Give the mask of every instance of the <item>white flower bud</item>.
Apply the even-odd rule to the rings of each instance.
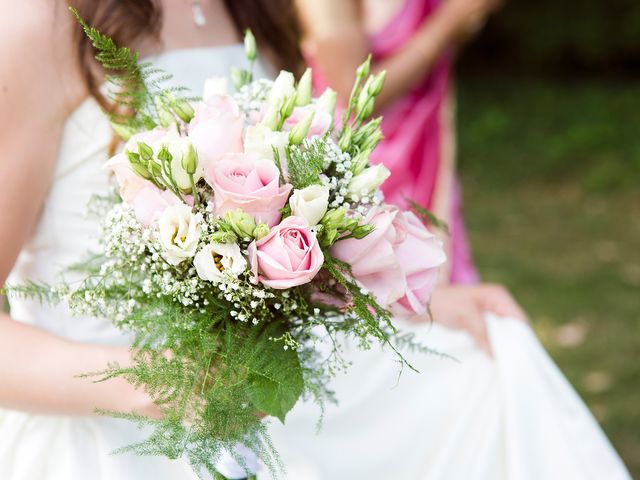
[[[297,87],[296,104],[298,106],[304,106],[310,103],[312,99],[312,70],[308,67],[303,74],[300,79]]]
[[[315,110],[310,110],[302,120],[293,127],[289,133],[289,142],[294,145],[300,144],[306,137],[309,131],[312,122],[315,115]]]
[[[327,211],[329,196],[329,189],[321,185],[312,185],[300,190],[295,190],[289,200],[289,204],[293,215],[303,218],[307,222],[309,226],[313,226],[319,223]]]
[[[368,86],[368,91],[370,95],[374,97],[379,95],[383,88],[386,76],[386,70],[383,71],[373,77],[372,76],[372,80]]]
[[[356,73],[357,77],[361,79],[363,79],[368,75],[369,75],[371,59],[371,54],[369,54],[366,60],[357,68]]]
[[[191,191],[191,177],[189,172],[186,167],[190,166],[184,157],[190,155],[190,152],[195,153],[192,143],[185,137],[181,137],[177,134],[169,134],[161,141],[161,145],[166,147],[172,157],[170,166],[173,180],[180,190],[187,192]],[[197,159],[193,158],[196,160],[196,168],[193,170],[194,182],[196,182],[201,178],[203,173],[199,167]]]
[[[245,32],[244,41],[244,45],[246,58],[250,61],[254,61],[257,57],[257,53],[256,40],[251,30],[247,29]]]
[[[166,101],[157,95],[154,99],[156,110],[160,124],[164,127],[167,127],[171,125],[176,122],[175,116],[174,115],[169,107],[165,102]]]
[[[283,100],[290,97],[295,93],[295,89],[294,85],[295,81],[293,73],[282,70],[274,82],[268,99],[269,103],[277,108],[279,108]]]
[[[316,104],[317,108],[326,112],[330,114],[332,118],[334,117],[337,100],[337,94],[332,88],[327,88],[321,95],[318,99]]]
[[[254,218],[241,209],[234,209],[226,212],[223,219],[228,223],[236,234],[241,238],[251,237],[256,226]]]
[[[390,172],[384,165],[381,164],[367,168],[357,175],[352,178],[347,191],[352,195],[359,195],[363,192],[371,193],[378,189],[390,175]]]
[[[181,165],[185,172],[189,175],[194,175],[197,169],[198,165],[198,161],[197,154],[193,145],[189,142],[185,152],[183,154],[181,161]]]

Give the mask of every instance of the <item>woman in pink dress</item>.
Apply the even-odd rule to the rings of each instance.
[[[328,0],[321,2],[310,0],[297,0],[299,17],[303,33],[303,49],[309,62],[313,66],[316,86],[321,89],[328,85],[335,89],[343,104],[349,96],[355,68],[370,51],[373,56],[372,69],[376,71],[387,70],[386,86],[377,100],[376,107],[384,118],[382,127],[385,138],[372,155],[372,161],[384,163],[392,174],[383,187],[387,200],[401,205],[410,199],[431,210],[449,226],[449,235],[442,235],[450,258],[441,279],[442,284],[434,295],[432,310],[436,321],[470,331],[482,347],[488,350],[483,315],[486,311],[525,318],[524,314],[504,288],[480,283],[478,274],[472,259],[462,216],[460,191],[455,172],[455,152],[452,104],[452,66],[456,48],[480,28],[489,14],[498,6],[500,0]]]
[[[375,157],[394,172],[386,187],[387,198],[400,202],[412,197],[446,219],[454,233],[449,245],[453,268],[432,296],[433,324],[426,317],[394,320],[402,332],[457,360],[412,352],[405,352],[419,374],[405,371],[398,379],[398,366],[380,349],[356,350],[349,338],[338,343],[342,357],[352,365],[331,382],[339,405],[326,405],[320,434],[316,433],[317,405],[300,401],[287,417],[285,425],[271,424],[270,435],[286,466],[289,480],[353,479],[384,480],[504,480],[629,479],[629,474],[590,413],[542,348],[517,304],[503,287],[479,284],[463,285],[446,282],[472,282],[477,279],[465,245],[454,174],[449,91],[451,52],[459,41],[477,29],[493,6],[493,0],[446,0],[441,4],[431,0],[298,0],[305,33],[305,50],[316,74],[323,73],[317,85],[330,84],[344,101],[350,92],[353,71],[370,50],[374,53],[373,70],[387,69],[387,82],[378,105],[385,116],[383,127],[386,138]],[[327,342],[328,352],[337,346]]]

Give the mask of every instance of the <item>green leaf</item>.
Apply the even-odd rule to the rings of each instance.
[[[277,417],[284,423],[286,414],[291,410],[301,396],[304,386],[302,371],[297,352],[289,348],[285,350],[285,345],[280,341],[270,339],[277,337],[279,332],[271,331],[271,334],[265,332],[257,341],[255,348],[255,356],[256,362],[248,376],[249,390],[249,395],[256,408],[266,414]]]
[[[409,204],[410,209],[417,215],[424,224],[440,230],[446,234],[446,235],[450,235],[449,229],[447,223],[439,218],[429,210],[423,207],[413,200],[405,197],[405,201]]]

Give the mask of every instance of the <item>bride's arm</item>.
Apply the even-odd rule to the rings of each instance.
[[[399,97],[420,83],[433,65],[446,49],[478,25],[479,21],[498,5],[498,0],[446,0],[423,24],[406,44],[396,53],[373,65],[373,71],[388,70],[385,87],[376,101],[377,109]],[[350,93],[355,70],[369,52],[368,38],[359,15],[356,0],[296,0],[298,16],[301,22],[305,40],[309,43],[314,60],[321,68],[328,82],[337,92],[342,101],[346,102]]]
[[[72,54],[70,22],[64,3],[41,0],[26,2],[0,1],[0,31],[0,182],[0,286],[4,283],[20,250],[29,237],[36,223],[51,181],[64,119],[84,94]],[[122,411],[134,409],[146,414],[155,410],[144,392],[137,392],[132,386],[121,380],[95,384],[89,380],[76,378],[78,374],[103,369],[109,361],[129,362],[129,353],[124,349],[73,343],[32,327],[20,324],[3,313],[0,317],[0,407],[46,413],[91,414],[96,407]],[[60,5],[54,13],[53,3]]]
[[[142,390],[136,390],[122,378],[96,383],[89,379],[76,376],[104,369],[111,362],[117,362],[124,367],[130,363],[130,353],[124,348],[75,343],[13,320],[4,314],[0,318],[0,407],[38,413],[52,414],[91,415],[98,409],[127,412],[134,411],[147,416],[156,416],[158,412],[156,407]]]

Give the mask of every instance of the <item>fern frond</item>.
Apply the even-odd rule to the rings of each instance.
[[[325,262],[323,267],[339,285],[343,287],[349,294],[352,304],[350,308],[353,314],[363,322],[368,335],[378,340],[380,344],[389,346],[394,353],[401,366],[407,366],[412,370],[417,371],[405,358],[391,342],[390,337],[398,333],[397,328],[393,325],[390,312],[381,306],[370,292],[363,291],[353,278],[349,264],[333,257],[329,252],[324,251]]]
[[[24,284],[18,285],[6,285],[0,289],[0,295],[6,295],[10,301],[11,297],[18,298],[33,298],[44,304],[56,305],[62,300],[63,292],[52,289],[49,285],[30,280],[27,280]]]
[[[162,123],[157,108],[156,97],[173,97],[173,105],[165,113],[173,115],[176,122],[185,121],[173,106],[178,103],[194,101],[196,97],[186,97],[181,94],[189,89],[182,87],[164,86],[173,77],[168,73],[155,67],[149,62],[141,62],[138,53],[127,47],[120,47],[109,37],[87,23],[74,7],[69,8],[97,52],[95,58],[107,72],[106,80],[109,85],[107,97],[116,107],[105,112],[117,133],[129,136],[133,133],[145,130],[149,130]]]
[[[143,111],[148,104],[150,95],[146,85],[144,69],[151,67],[147,64],[140,65],[139,60],[139,54],[126,47],[118,47],[112,39],[88,24],[81,16],[77,9],[69,7],[71,11],[96,50],[96,59],[108,73],[105,78],[111,87],[107,97],[117,106],[129,113],[106,112],[111,122],[128,127],[137,131],[143,127],[137,113]]]
[[[321,183],[319,175],[323,172],[324,166],[324,161],[327,149],[327,141],[323,138],[318,138],[312,141],[308,140],[303,141],[302,148],[295,146],[286,147],[288,174],[288,181],[297,189],[302,189],[311,185]]]

